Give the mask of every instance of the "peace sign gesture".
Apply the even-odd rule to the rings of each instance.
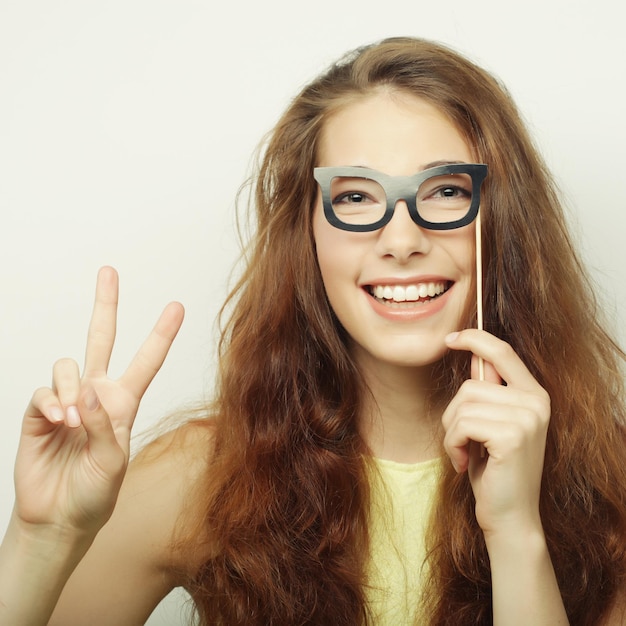
[[[112,513],[129,459],[130,434],[140,401],[151,381],[159,370],[182,323],[184,311],[180,303],[170,303],[164,310],[152,331],[122,376],[116,380],[109,378],[107,372],[115,338],[118,294],[118,276],[113,268],[103,267],[98,274],[95,302],[88,335],[84,370],[81,376],[77,362],[64,358],[54,365],[52,387],[38,389],[33,396],[24,417],[15,470],[16,498],[15,513],[22,524],[55,527],[72,532],[95,534]]]

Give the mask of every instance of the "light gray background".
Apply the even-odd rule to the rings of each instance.
[[[97,269],[104,264],[114,265],[122,275],[118,342],[111,369],[115,375],[127,363],[165,303],[176,298],[187,306],[186,322],[164,368],[145,398],[136,428],[143,431],[163,415],[211,391],[216,312],[225,295],[238,247],[235,231],[234,200],[256,146],[298,89],[345,50],[389,35],[412,34],[447,42],[499,75],[512,92],[561,187],[575,231],[613,325],[624,344],[626,309],[626,179],[624,158],[626,95],[624,5],[618,0],[600,0],[595,2],[530,0],[515,4],[494,0],[428,2],[402,0],[225,2],[180,0],[114,0],[109,2],[0,0],[0,532],[6,524],[14,498],[11,477],[21,415],[34,388],[49,382],[51,365],[58,357],[71,356],[81,361]],[[149,622],[153,626],[182,623],[175,595],[159,607]]]

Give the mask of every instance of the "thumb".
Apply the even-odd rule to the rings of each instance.
[[[120,471],[127,462],[129,445],[128,441],[120,443],[115,434],[109,416],[101,404],[94,388],[90,385],[84,387],[80,395],[78,406],[83,426],[87,435],[89,450],[90,454],[100,467],[107,472],[116,473]]]

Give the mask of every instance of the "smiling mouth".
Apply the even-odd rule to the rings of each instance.
[[[453,283],[452,281],[440,281],[436,282],[432,282],[409,285],[367,285],[366,289],[370,295],[380,303],[390,306],[411,306],[429,302],[439,297],[449,290]]]

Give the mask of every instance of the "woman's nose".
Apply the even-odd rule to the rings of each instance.
[[[414,254],[425,254],[430,250],[431,244],[428,231],[418,226],[411,218],[405,201],[401,200],[396,204],[393,218],[380,230],[377,241],[377,252],[382,256],[392,256],[400,263],[406,263]]]

